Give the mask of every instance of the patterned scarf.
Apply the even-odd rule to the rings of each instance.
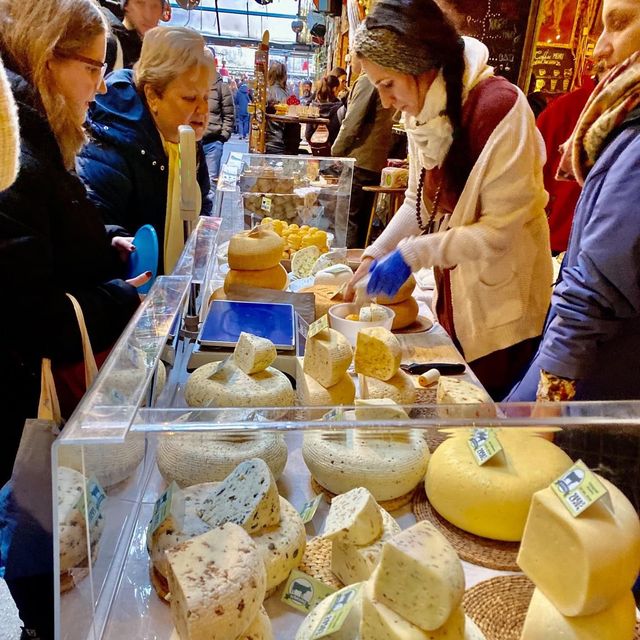
[[[563,147],[563,153],[556,179],[565,180],[574,180],[583,186],[588,173],[595,163],[605,142],[613,130],[617,128],[640,103],[640,50],[622,63],[613,68],[600,82],[594,90],[587,103],[570,138]]]

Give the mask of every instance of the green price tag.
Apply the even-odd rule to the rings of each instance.
[[[148,535],[153,534],[166,519],[168,517],[174,513],[176,505],[173,497],[177,497],[179,490],[175,480],[160,497],[155,503],[154,510],[148,529]]]
[[[90,530],[94,528],[100,518],[102,505],[107,496],[96,478],[93,475],[86,483],[86,500],[88,511],[86,515]],[[81,514],[85,515],[85,497],[83,491],[77,501],[75,507]]]
[[[303,613],[309,613],[320,602],[325,598],[335,592],[335,589],[296,569],[293,569],[290,574],[282,594],[281,600],[282,602]]]
[[[314,322],[309,325],[308,333],[306,338],[311,338],[322,331],[329,328],[328,316],[326,314]]]
[[[345,622],[355,602],[357,594],[362,586],[362,582],[341,591],[333,595],[329,606],[329,610],[326,615],[322,618],[310,637],[313,640],[317,640],[333,634],[341,628]]]
[[[501,451],[502,447],[499,441],[495,430],[490,428],[476,428],[468,440],[468,445],[477,464],[481,466]]]
[[[561,501],[573,517],[577,517],[598,500],[602,499],[606,507],[611,508],[610,497],[607,490],[597,477],[586,465],[582,460],[578,460],[569,470],[551,484],[551,489]]]
[[[306,524],[312,520],[323,498],[323,494],[319,494],[313,499],[305,503],[302,507],[299,512],[301,517],[304,524]]]

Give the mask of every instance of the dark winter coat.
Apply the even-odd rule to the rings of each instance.
[[[206,133],[202,142],[206,144],[219,141],[224,143],[230,138],[234,130],[235,116],[234,98],[228,83],[224,83],[220,75],[216,74],[209,93],[209,121]]]
[[[239,116],[248,116],[248,106],[251,101],[247,85],[243,83],[239,87],[235,97],[235,102],[236,114]]]
[[[96,101],[90,110],[88,122],[92,139],[78,157],[78,172],[85,183],[90,197],[100,210],[105,224],[118,226],[118,235],[133,235],[143,224],[151,224],[156,230],[160,248],[164,247],[164,237],[168,184],[168,161],[161,138],[150,113],[133,82],[133,71],[124,69],[111,74],[107,79],[107,94],[96,96]],[[202,194],[202,215],[210,215],[212,206],[209,197],[210,183],[201,145],[198,144],[198,167],[197,178]],[[163,273],[162,263],[158,273]]]

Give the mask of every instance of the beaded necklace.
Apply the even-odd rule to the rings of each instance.
[[[426,176],[426,170],[424,167],[421,169],[417,191],[416,216],[417,222],[420,230],[428,234],[433,233],[435,226],[435,218],[438,212],[443,181],[443,177],[440,178],[433,200],[433,208],[426,225],[423,224],[421,213],[423,193],[424,183]]]

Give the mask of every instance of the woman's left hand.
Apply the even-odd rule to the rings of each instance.
[[[372,297],[380,294],[384,294],[389,297],[393,297],[409,277],[411,273],[411,268],[406,262],[400,250],[397,249],[376,263],[372,263],[371,273],[367,288],[367,294]]]
[[[136,249],[133,243],[134,237],[123,237],[117,236],[112,239],[112,246],[117,252],[120,258],[123,262],[127,262],[131,253],[133,253]]]

